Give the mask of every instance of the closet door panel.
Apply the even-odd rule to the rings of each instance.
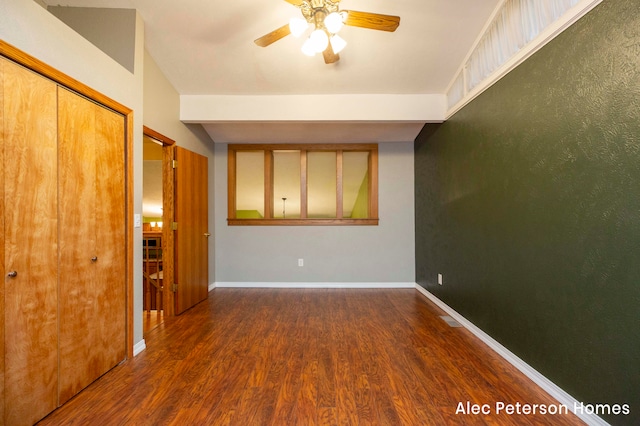
[[[63,88],[59,88],[58,136],[59,152],[59,222],[60,226],[59,243],[59,314],[60,388],[59,403],[62,404],[100,375],[96,358],[99,354],[91,348],[93,343],[100,338],[98,325],[103,319],[103,312],[99,311],[100,290],[94,287],[94,282],[108,277],[97,277],[97,261],[92,260],[96,255],[96,222],[95,217],[96,205],[95,110],[96,106],[91,102]]]
[[[9,61],[2,60],[3,112],[3,175],[4,205],[2,210],[4,223],[4,282],[5,309],[3,317],[5,333],[4,424],[11,425],[32,424],[57,407],[58,383],[57,320],[57,181],[56,88],[55,84]]]
[[[96,241],[97,245],[96,280],[93,285],[98,295],[97,300],[101,319],[93,324],[99,328],[97,335],[99,339],[93,342],[93,350],[101,356],[97,358],[98,368],[103,374],[124,359],[126,355],[126,305],[125,196],[125,136],[124,117],[105,108],[96,106],[96,197],[98,207],[95,212],[96,216]]]
[[[126,354],[126,290],[124,138],[124,117],[60,87],[59,98],[60,235],[60,398],[59,403],[63,403],[125,358]]]

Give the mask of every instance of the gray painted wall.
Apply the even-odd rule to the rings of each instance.
[[[414,216],[413,143],[381,143],[379,147],[379,226],[303,226],[299,227],[267,226],[227,226],[227,144],[215,144],[215,191],[216,227],[215,234],[216,256],[216,282],[298,282],[302,283],[325,282],[342,283],[346,282],[361,283],[415,283]],[[298,258],[304,258],[304,267],[298,267]]]
[[[135,33],[136,11],[132,9],[90,8],[51,6],[46,9],[64,22],[128,70],[133,73],[135,63]]]
[[[213,192],[215,175],[214,170],[214,155],[213,142],[200,124],[184,124],[179,120],[180,100],[179,94],[166,78],[151,56],[145,51],[144,62],[144,125],[176,141],[176,145],[204,156],[208,158],[208,176],[209,198],[208,202],[209,226],[209,232],[213,234],[214,224],[214,197]],[[208,257],[209,261],[209,283],[214,282],[215,248],[213,241],[215,236],[209,239]]]

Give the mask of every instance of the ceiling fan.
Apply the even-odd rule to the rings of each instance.
[[[338,54],[346,45],[346,41],[337,34],[343,25],[393,32],[399,27],[400,17],[396,16],[349,10],[339,10],[338,4],[341,0],[284,0],[301,10],[303,18],[292,18],[289,23],[255,40],[255,44],[263,48],[290,34],[297,37],[302,36],[310,24],[313,29],[309,37],[302,46],[302,52],[310,56],[322,52],[326,64],[336,63],[340,59]]]

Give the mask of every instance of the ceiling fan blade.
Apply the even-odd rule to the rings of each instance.
[[[273,43],[290,34],[290,29],[289,24],[287,24],[253,41],[255,44],[261,47],[266,47]]]
[[[324,60],[326,64],[329,64],[337,62],[340,58],[338,54],[334,53],[334,52],[330,42],[327,47],[323,52],[323,54]]]
[[[396,16],[354,11],[343,11],[348,13],[347,17],[344,23],[346,25],[377,30],[392,32],[398,28],[400,21],[400,17]]]

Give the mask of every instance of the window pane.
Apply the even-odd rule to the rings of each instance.
[[[296,150],[277,150],[273,152],[273,169],[274,167],[273,186],[273,214],[274,218],[300,218],[300,151]]]
[[[255,219],[264,217],[264,151],[238,151],[236,154],[236,218],[243,219]]]
[[[307,206],[309,218],[336,218],[336,152],[308,152],[307,161]]]
[[[343,152],[343,218],[349,218],[360,219],[369,217],[369,179],[368,174],[369,152]]]

